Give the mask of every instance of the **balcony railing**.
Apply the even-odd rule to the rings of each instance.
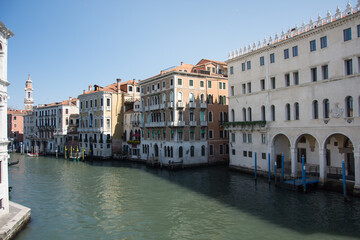
[[[200,103],[200,108],[207,108],[207,104],[205,103]]]
[[[166,108],[166,104],[164,103],[162,104],[160,104],[160,109],[165,109]]]
[[[169,121],[168,124],[169,127],[181,127],[185,126],[185,121]]]
[[[190,102],[189,104],[189,108],[196,108],[196,103],[194,102]]]
[[[152,127],[165,127],[166,123],[165,125],[165,122],[151,122],[149,123],[145,123],[145,127],[149,128]]]
[[[150,106],[150,110],[159,110],[160,109],[160,105],[158,104],[154,105],[152,105]]]
[[[174,108],[174,102],[168,102],[168,108]]]
[[[177,108],[184,108],[184,103],[182,102],[177,102]]]
[[[197,126],[197,121],[190,121],[189,124],[191,126]]]
[[[206,121],[201,121],[200,124],[200,126],[207,126],[208,124],[208,122]]]
[[[239,122],[224,122],[223,121],[222,126],[226,128],[232,128],[230,127],[236,128],[240,128],[244,129],[245,128],[249,128],[254,129],[254,127],[257,127],[262,128],[266,127],[266,121],[243,121]]]

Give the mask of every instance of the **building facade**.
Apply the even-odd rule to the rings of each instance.
[[[135,101],[137,94],[139,97],[139,89],[136,82],[134,80],[121,83],[121,79],[117,79],[117,83],[111,84],[105,87],[94,85],[94,88],[90,84],[88,91],[83,90],[83,94],[79,95],[80,107],[79,121],[80,125],[78,129],[79,135],[79,145],[80,149],[84,150],[86,155],[105,158],[110,157],[114,154],[120,154],[122,150],[124,108],[125,102],[130,102]]]
[[[23,118],[27,113],[26,111],[22,110],[20,110],[8,109],[7,113],[8,121],[8,138],[10,142],[9,144],[9,148],[11,151],[22,152],[23,152]]]
[[[227,118],[227,67],[225,63],[211,60],[203,59],[197,65],[185,64],[162,71],[160,74],[142,81],[140,85],[141,89],[141,103],[142,115],[141,124],[142,128],[141,157],[145,161],[158,162],[162,165],[168,165],[174,163],[180,163],[186,166],[192,166],[211,163],[228,160],[228,141],[220,120]]]
[[[140,159],[141,135],[140,122],[141,118],[140,105],[140,100],[136,100],[132,105],[132,109],[125,109],[124,118],[124,123],[123,146],[123,154],[127,156],[128,158],[133,159]]]
[[[35,133],[35,116],[33,111],[27,111],[25,115],[23,117],[23,140],[24,152],[27,153],[34,153],[35,149],[34,150],[36,136]]]
[[[40,105],[34,108],[35,122],[35,136],[34,140],[35,144],[34,148],[36,153],[55,154],[56,152],[60,153],[64,153],[65,146],[67,133],[70,122],[70,116],[73,114],[78,114],[79,110],[79,103],[78,99],[69,97],[71,99],[65,101],[52,103],[48,104]]]
[[[7,124],[7,103],[8,97],[7,92],[7,88],[10,84],[7,79],[7,53],[8,39],[14,35],[0,20],[0,120],[1,124],[0,131],[0,217],[8,213],[9,213],[9,207],[8,174],[8,147]]]
[[[359,93],[360,67],[360,1],[354,9],[349,3],[343,13],[338,7],[334,16],[329,11],[325,18],[320,17],[315,21],[310,20],[309,24],[293,28],[286,32],[254,45],[231,53],[227,62],[229,67],[229,122],[226,126],[230,133],[231,150],[230,166],[254,171],[254,160],[257,153],[258,170],[268,172],[268,154],[270,154],[272,173],[276,162],[278,168],[284,168],[285,174],[295,177],[301,173],[301,159],[304,155],[307,171],[318,174],[320,182],[325,183],[330,177],[338,177],[343,159],[346,164],[346,174],[348,179],[355,181],[355,190],[360,191],[360,97]],[[284,167],[280,162],[284,154]]]

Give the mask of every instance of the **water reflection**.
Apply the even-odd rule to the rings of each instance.
[[[18,166],[9,168],[10,185],[14,187],[11,200],[32,208],[32,220],[29,226],[19,235],[18,239],[177,239],[256,239],[260,238],[277,239],[332,239],[357,238],[360,234],[360,200],[352,199],[350,203],[344,203],[341,194],[317,191],[305,195],[276,188],[267,184],[266,180],[259,179],[256,187],[252,176],[231,172],[226,168],[220,167],[172,172],[165,170],[147,168],[142,165],[128,163],[108,162],[83,163],[51,158],[30,158],[18,155],[11,156],[20,159]]]

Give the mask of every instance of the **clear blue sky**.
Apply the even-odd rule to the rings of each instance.
[[[10,97],[8,106],[23,109],[25,82],[29,73],[33,81],[35,105],[65,100],[70,96],[77,97],[89,85],[98,84],[104,86],[114,82],[120,77],[124,81],[132,79],[145,79],[157,74],[163,69],[180,64],[180,62],[195,64],[203,58],[223,61],[227,60],[228,52],[260,40],[295,26],[309,21],[310,17],[315,20],[319,13],[323,18],[329,9],[333,15],[337,5],[344,10],[348,0],[303,0],[299,1],[289,0],[259,0],[255,1],[229,0],[218,1],[188,0],[179,1],[167,0],[162,1],[154,0],[142,1],[95,0],[0,0],[0,20],[16,35],[8,40],[8,79],[11,84],[8,89]],[[356,6],[358,0],[351,0],[352,7]]]

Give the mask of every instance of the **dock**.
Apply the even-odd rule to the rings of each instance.
[[[3,240],[13,239],[16,235],[16,234],[20,232],[30,220],[31,211],[30,208],[25,207],[21,205],[10,201],[9,204],[9,213],[4,215],[0,217],[0,239]]]

